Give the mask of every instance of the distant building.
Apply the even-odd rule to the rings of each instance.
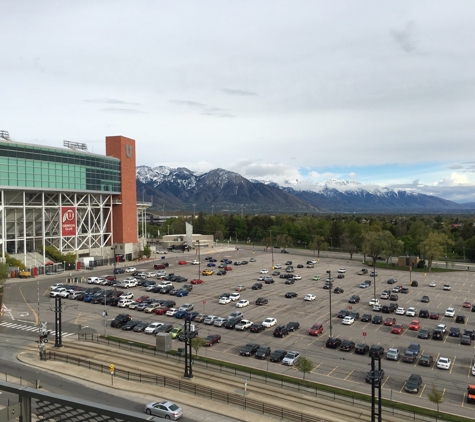
[[[399,256],[398,259],[398,266],[401,267],[407,267],[416,268],[420,261],[420,258],[416,256]]]

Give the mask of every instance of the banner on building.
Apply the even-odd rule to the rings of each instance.
[[[72,236],[76,235],[76,207],[61,207],[61,229],[63,237]]]

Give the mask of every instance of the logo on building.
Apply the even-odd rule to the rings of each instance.
[[[133,149],[131,145],[127,145],[126,143],[125,147],[126,151],[126,156],[129,158],[133,157],[132,156]]]
[[[61,207],[61,229],[63,237],[68,236],[76,236],[76,207]]]

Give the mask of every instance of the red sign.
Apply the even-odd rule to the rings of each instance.
[[[204,301],[201,303],[206,304],[206,300],[202,300]]]
[[[348,309],[351,310],[352,310],[352,306],[348,306]]]
[[[363,336],[365,337],[367,333],[365,332],[363,332]]]
[[[76,207],[61,207],[61,229],[63,237],[72,236],[76,235]]]

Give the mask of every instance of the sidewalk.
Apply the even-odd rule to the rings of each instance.
[[[58,354],[66,354],[106,365],[113,363],[117,369],[138,373],[158,374],[188,382],[197,386],[201,386],[231,394],[245,394],[243,390],[243,381],[231,376],[197,367],[193,369],[194,379],[183,379],[183,364],[171,359],[164,361],[152,356],[142,355],[138,356],[132,352],[104,345],[66,340],[63,348],[55,350]],[[325,422],[339,422],[370,421],[370,406],[362,408],[326,400],[295,391],[291,391],[271,385],[252,380],[247,387],[246,398],[258,401],[270,406],[282,407],[316,417]],[[282,419],[267,416],[235,406],[169,388],[146,384],[115,378],[113,388],[123,390],[133,394],[138,401],[147,402],[162,398],[234,418],[244,421],[268,422]],[[83,380],[87,371],[87,381],[111,387],[111,376],[60,361],[39,361],[38,350],[33,347],[17,355],[19,360],[29,365],[67,375]],[[385,415],[384,420],[390,422],[397,422],[403,420],[399,417]]]

